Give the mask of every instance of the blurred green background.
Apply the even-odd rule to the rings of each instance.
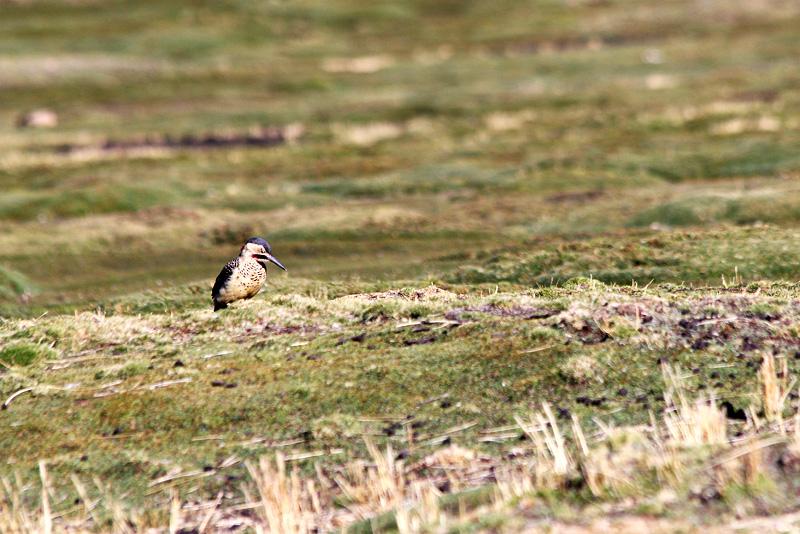
[[[93,306],[107,298],[139,290],[211,279],[250,234],[267,236],[294,278],[381,280],[427,277],[455,281],[545,285],[588,274],[607,281],[720,283],[721,276],[795,278],[800,210],[800,72],[798,68],[800,5],[794,1],[603,0],[481,1],[456,0],[358,1],[44,1],[0,2],[0,313],[15,316]]]

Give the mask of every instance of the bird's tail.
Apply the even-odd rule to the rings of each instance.
[[[226,303],[215,300],[214,301],[214,310],[215,312],[221,309],[223,309],[227,308],[227,304]]]

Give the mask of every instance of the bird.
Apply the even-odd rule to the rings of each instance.
[[[260,292],[266,280],[267,265],[269,261],[286,272],[286,268],[272,253],[272,248],[266,240],[260,237],[250,237],[240,249],[239,256],[228,262],[222,269],[216,279],[212,291],[212,300],[215,312],[219,310],[227,308],[229,304],[235,301],[252,298]]]

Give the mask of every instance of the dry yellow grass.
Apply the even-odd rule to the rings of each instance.
[[[664,365],[662,369],[668,388],[665,394],[667,409],[664,415],[664,422],[667,433],[667,444],[676,447],[687,447],[725,444],[727,439],[727,420],[723,411],[718,408],[713,396],[706,398],[701,397],[694,400],[687,399],[681,384],[680,371]]]
[[[417,477],[396,458],[391,446],[382,451],[368,440],[369,461],[351,462],[332,480],[318,468],[316,479],[301,476],[297,470],[290,470],[281,453],[246,465],[256,494],[244,487],[245,504],[238,509],[255,509],[256,517],[250,523],[255,532],[293,534],[327,531],[392,512],[396,529],[403,534],[445,530],[487,512],[499,513],[545,489],[557,489],[580,473],[594,495],[617,494],[631,488],[636,492],[637,476],[656,465],[676,464],[675,478],[662,479],[666,489],[694,473],[675,459],[684,451],[719,450],[722,456],[707,455],[717,485],[756,483],[765,473],[764,452],[786,440],[765,428],[732,446],[726,438],[726,423],[711,399],[688,400],[679,394],[680,402],[670,405],[657,427],[643,433],[641,428],[607,428],[599,441],[590,443],[576,420],[569,436],[562,431],[549,405],[517,422],[533,444],[529,456],[502,464],[495,472],[494,501],[479,509],[447,511],[441,506],[442,493],[428,480]],[[114,532],[137,531],[143,524],[135,511],[126,511],[106,491],[100,502],[91,502],[80,480],[73,476],[73,482],[85,501],[70,517],[54,516],[50,508],[48,471],[44,463],[40,464],[40,504],[33,508],[25,505],[21,485],[3,478],[0,505],[0,531],[12,534],[100,531],[96,504],[110,512]],[[220,498],[197,513],[173,491],[167,503],[167,531],[176,532],[190,527],[202,532],[215,532],[215,522],[226,516],[219,508]],[[455,449],[468,464],[478,458],[467,449]],[[346,497],[347,509],[333,507],[333,498],[336,494]],[[797,425],[791,429],[792,450],[800,450]],[[664,368],[670,380],[677,384],[676,372]]]
[[[279,452],[274,461],[263,456],[256,465],[248,464],[248,471],[253,479],[259,494],[261,506],[258,510],[261,515],[262,523],[255,528],[259,531],[278,532],[288,534],[306,534],[317,528],[314,518],[319,515],[319,500],[313,481],[301,479],[295,470],[287,474],[286,462]]]
[[[759,378],[761,386],[762,402],[764,413],[768,421],[777,423],[782,430],[784,405],[791,389],[794,385],[795,380],[790,380],[786,358],[781,358],[780,371],[777,370],[775,356],[770,352],[764,352],[762,364],[759,370]]]

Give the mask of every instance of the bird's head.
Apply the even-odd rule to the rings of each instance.
[[[270,245],[265,239],[258,237],[252,237],[245,242],[240,252],[240,256],[254,258],[266,269],[268,262],[271,262],[286,272],[286,267],[276,258],[272,254],[272,250]]]

